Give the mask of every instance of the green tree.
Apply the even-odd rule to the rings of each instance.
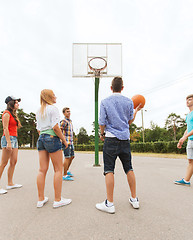
[[[89,137],[85,128],[81,127],[77,136],[78,140],[78,144],[88,144],[89,142]]]
[[[28,129],[29,139],[30,147],[33,148],[36,146],[37,140],[39,136],[39,135],[36,129],[36,118],[35,114],[31,112],[31,113],[27,115],[27,119]]]
[[[95,134],[95,120],[92,124],[93,130],[92,128],[93,137]],[[100,136],[100,128],[98,128],[98,133]]]
[[[167,130],[165,128],[161,128],[156,124],[152,122],[151,121],[150,129],[145,129],[145,141],[148,142],[165,141],[166,141],[167,137]]]
[[[176,138],[177,134],[177,130],[180,128],[184,127],[185,123],[185,120],[180,117],[180,115],[176,115],[175,113],[171,113],[166,120],[165,124],[165,128],[173,135],[173,140],[176,141],[177,137]]]

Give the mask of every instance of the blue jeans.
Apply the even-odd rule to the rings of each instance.
[[[112,138],[106,137],[104,142],[103,151],[104,171],[104,175],[105,175],[110,172],[114,173],[115,163],[118,156],[122,162],[123,168],[126,174],[130,171],[133,170],[131,160],[130,141],[128,140],[120,140],[116,138]]]
[[[48,134],[41,134],[38,139],[37,143],[37,147],[38,151],[45,150],[50,153],[52,153],[62,149],[62,144],[59,137],[50,135]]]
[[[10,139],[12,148],[18,148],[18,141],[16,136],[10,136]],[[7,141],[5,136],[2,136],[1,141],[1,148],[6,148],[7,146]]]

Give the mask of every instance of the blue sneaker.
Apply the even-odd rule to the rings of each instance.
[[[69,170],[67,173],[68,176],[73,177],[74,176]]]
[[[66,181],[74,181],[74,179],[72,177],[68,176],[64,177],[66,176],[63,176],[63,180]]]
[[[190,186],[190,182],[185,182],[184,179],[180,179],[182,180],[175,181],[174,183],[179,185]]]

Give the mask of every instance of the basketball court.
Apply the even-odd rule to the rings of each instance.
[[[137,240],[182,240],[180,239],[192,240],[193,232],[192,226],[193,216],[193,188],[175,185],[173,181],[182,177],[185,171],[187,163],[187,159],[176,159],[136,156],[132,157],[137,181],[137,190],[140,203],[140,210],[133,209],[128,200],[129,196],[129,188],[119,160],[117,160],[117,165],[115,171],[115,192],[114,201],[116,213],[111,215],[95,209],[95,204],[104,200],[106,191],[104,182],[102,158],[102,153],[99,154],[99,162],[102,167],[93,167],[95,157],[95,153],[76,153],[76,157],[71,169],[75,176],[75,182],[63,182],[63,191],[62,196],[72,199],[72,204],[54,210],[52,206],[54,200],[53,179],[53,171],[51,163],[47,176],[45,193],[49,198],[49,202],[41,209],[36,208],[37,199],[36,178],[38,171],[38,152],[35,150],[19,150],[18,164],[14,176],[15,182],[23,184],[23,188],[15,190],[11,190],[6,194],[0,196],[0,240],[51,240],[55,239],[60,240],[66,239],[79,240],[107,240],[105,239],[122,240],[128,239]],[[7,178],[6,173],[7,167],[1,179],[1,186],[5,188]]]

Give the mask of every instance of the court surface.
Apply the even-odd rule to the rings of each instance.
[[[72,204],[58,209],[53,209],[52,206],[54,198],[53,185],[53,168],[51,164],[49,170],[46,181],[45,195],[49,197],[49,202],[41,209],[36,208],[37,197],[36,180],[38,169],[38,152],[35,150],[19,150],[18,164],[15,173],[15,183],[19,183],[23,184],[23,188],[15,190],[11,190],[5,195],[0,195],[0,240],[58,240],[62,239],[81,240],[125,240],[129,239],[136,240],[179,240],[184,239],[189,240],[193,240],[193,187],[187,187],[175,185],[173,181],[184,176],[187,164],[187,159],[176,159],[135,156],[133,158],[133,164],[137,181],[137,190],[140,203],[140,209],[136,210],[132,208],[128,201],[129,195],[129,188],[119,160],[117,160],[117,164],[115,172],[115,190],[114,201],[116,213],[111,215],[106,213],[101,212],[95,209],[95,204],[104,200],[106,195],[103,172],[103,165],[100,167],[93,167],[94,159],[94,153],[77,153],[71,169],[75,176],[75,182],[63,182],[63,191],[62,196],[66,198],[72,198]],[[1,187],[5,187],[7,182],[6,170],[2,175]],[[100,163],[102,163],[102,154],[100,154]]]

